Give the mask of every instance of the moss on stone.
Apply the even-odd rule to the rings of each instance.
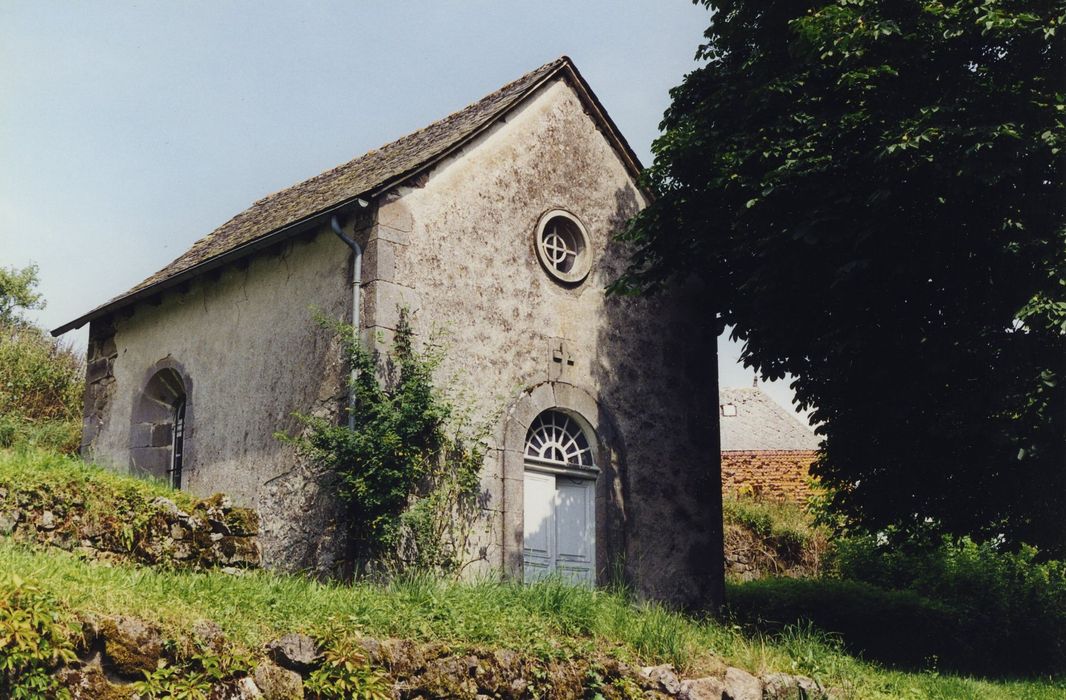
[[[258,534],[259,526],[259,517],[257,512],[251,509],[243,508],[233,508],[225,513],[224,520],[231,533],[235,535],[254,535]]]
[[[100,634],[104,641],[104,651],[109,662],[118,674],[131,678],[139,678],[146,672],[154,671],[164,656],[162,641],[159,631],[138,619],[122,616],[115,616],[102,620],[99,626]]]

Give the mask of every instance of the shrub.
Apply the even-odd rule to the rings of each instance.
[[[72,640],[77,628],[76,624],[47,593],[16,576],[10,575],[0,579],[0,697],[16,700],[48,697],[68,697],[66,691],[58,687],[50,671],[60,665],[73,662],[76,658]]]
[[[392,685],[387,673],[371,666],[359,636],[343,626],[333,623],[324,635],[324,647],[322,664],[312,672],[305,683],[305,688],[313,699],[323,700],[356,698],[363,700],[388,700],[393,697]]]
[[[84,380],[83,359],[71,348],[50,338],[39,328],[20,322],[0,325],[0,447],[25,444],[72,452],[79,443]]]
[[[729,608],[741,622],[775,631],[790,623],[805,621],[839,636],[845,647],[876,660],[907,665],[930,665],[982,675],[1066,672],[1066,566],[1061,562],[1038,562],[1036,552],[1029,547],[1015,553],[997,551],[993,545],[945,541],[934,547],[879,544],[874,536],[844,539],[835,544],[833,577],[814,580],[770,579],[729,586]]]
[[[1040,562],[1036,549],[1023,546],[1018,552],[998,551],[994,543],[977,544],[967,538],[955,543],[946,537],[933,546],[889,545],[872,536],[848,538],[837,544],[833,565],[836,575],[884,587],[910,590],[943,603],[954,611],[962,639],[960,647],[970,667],[990,669],[1000,672],[1066,670],[1066,563],[1059,561]]]
[[[730,584],[727,589],[727,603],[730,613],[740,622],[765,630],[781,632],[798,623],[812,623],[820,629],[837,636],[847,650],[878,660],[912,666],[922,665],[958,644],[953,612],[941,604],[909,591],[890,591],[863,582],[823,579],[768,578],[740,584]]]

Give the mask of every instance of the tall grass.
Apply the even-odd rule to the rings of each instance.
[[[823,527],[816,525],[813,518],[802,505],[786,502],[777,502],[734,493],[723,496],[723,515],[727,543],[749,550],[756,576],[779,574],[783,572],[811,576],[820,574],[824,558],[830,549],[829,532]]]
[[[1061,681],[1000,683],[926,673],[912,674],[885,670],[847,655],[831,637],[807,627],[790,627],[775,635],[745,635],[740,629],[714,621],[689,618],[652,603],[642,603],[617,593],[572,587],[553,579],[528,586],[488,579],[463,584],[414,575],[385,585],[320,583],[304,577],[261,572],[232,576],[219,572],[189,573],[85,562],[64,551],[31,551],[0,537],[0,572],[17,572],[74,610],[90,615],[127,614],[154,621],[175,636],[188,631],[196,620],[215,620],[232,640],[250,650],[260,649],[265,642],[288,631],[316,632],[338,623],[369,636],[402,638],[447,644],[458,652],[470,648],[508,648],[544,659],[563,659],[595,651],[609,653],[634,663],[673,663],[689,676],[706,673],[716,657],[754,672],[781,671],[806,674],[841,690],[844,698],[1031,698],[1042,700],[1063,697],[1066,687]]]

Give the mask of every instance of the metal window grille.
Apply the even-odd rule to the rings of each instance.
[[[181,398],[174,407],[171,464],[168,474],[168,480],[171,487],[175,489],[180,489],[182,485],[182,476],[186,401]]]

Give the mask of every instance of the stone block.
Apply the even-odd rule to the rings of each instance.
[[[588,392],[572,384],[565,382],[556,382],[554,388],[554,394],[557,406],[576,413],[592,424],[601,438],[610,440],[610,436],[602,434],[608,427],[600,420],[598,404]]]
[[[113,334],[103,338],[99,341],[97,346],[99,355],[106,358],[113,358],[117,356],[117,349],[114,336]]]
[[[363,309],[363,324],[369,326],[376,326],[393,330],[398,326],[400,308],[404,308],[413,313],[418,311],[421,305],[419,295],[411,288],[384,281],[375,281],[364,285],[362,301]]]
[[[657,685],[659,690],[669,695],[674,696],[679,692],[681,686],[675,671],[670,664],[643,668],[641,674]]]
[[[86,373],[86,382],[91,384],[100,380],[112,373],[112,364],[110,359],[101,357],[88,363]]]
[[[154,447],[168,447],[172,444],[173,434],[173,426],[169,424],[154,424],[151,428],[151,436],[149,446]]]
[[[377,213],[378,228],[386,228],[393,232],[411,233],[414,224],[412,214],[406,203],[401,199],[387,200],[380,204]]]
[[[680,681],[678,696],[679,700],[724,700],[726,690],[725,685],[721,679],[713,677],[702,678]]]
[[[280,667],[268,661],[260,663],[255,669],[252,678],[266,700],[300,700],[304,697],[302,677],[296,672]]]
[[[136,475],[147,475],[161,479],[165,477],[171,461],[171,450],[167,448],[144,447],[132,449],[130,455],[132,472]]]
[[[555,391],[555,384],[547,381],[534,387],[529,391],[523,394],[513,407],[509,418],[527,429],[538,415],[543,412],[559,405]],[[522,447],[524,447],[525,435],[523,431],[522,440]],[[514,446],[508,443],[507,448],[514,448]]]
[[[99,627],[104,641],[104,651],[116,673],[128,678],[142,678],[144,672],[155,671],[158,662],[163,656],[163,640],[157,629],[136,618],[124,616],[115,616],[104,620]]]
[[[724,682],[726,693],[734,700],[763,700],[763,681],[751,674],[736,667],[729,667],[726,671]]]
[[[303,672],[309,671],[319,664],[321,657],[317,643],[309,636],[296,633],[289,633],[267,644],[267,648],[275,662],[284,667],[293,670]]]
[[[148,423],[136,423],[131,426],[130,439],[130,448],[151,447],[154,424]]]
[[[368,243],[363,262],[362,281],[365,284],[372,281],[386,281],[391,282],[395,280],[396,266],[396,243],[387,240],[378,238],[372,240]]]

